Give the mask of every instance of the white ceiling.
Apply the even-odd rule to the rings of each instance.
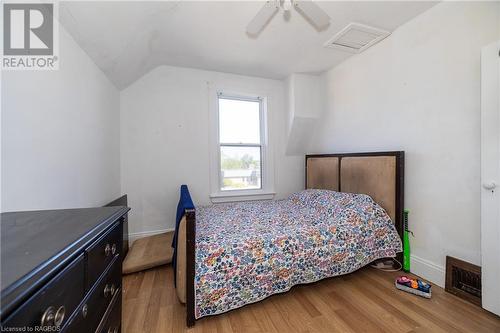
[[[435,2],[412,1],[390,2],[360,2],[356,1],[336,2],[316,1],[332,18],[330,27],[319,33],[295,10],[287,20],[280,11],[257,38],[246,36],[245,27],[264,3],[257,1],[148,1],[68,1],[60,3],[60,21],[78,43],[118,88],[122,89],[159,65],[168,65],[188,67],[269,78],[281,79],[294,72],[318,73],[338,64],[353,54],[323,47],[324,42],[351,22],[358,22],[391,31],[433,6]]]

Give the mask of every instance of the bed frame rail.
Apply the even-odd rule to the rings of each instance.
[[[185,209],[186,225],[186,316],[187,314],[186,321],[188,327],[194,326],[195,322],[195,288],[194,284],[195,276],[195,251],[196,229],[196,218],[195,209]]]

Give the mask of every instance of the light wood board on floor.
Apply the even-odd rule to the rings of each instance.
[[[133,243],[123,263],[123,274],[128,274],[145,270],[155,267],[165,265],[172,261],[173,248],[171,247],[173,235],[173,231],[146,237],[138,239]]]

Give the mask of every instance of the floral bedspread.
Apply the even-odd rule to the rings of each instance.
[[[196,241],[195,318],[218,314],[261,300],[273,294],[285,292],[295,285],[314,282],[324,278],[350,273],[379,258],[390,257],[401,251],[401,242],[393,224],[386,212],[367,195],[345,193],[323,190],[306,190],[295,194],[284,200],[230,203],[196,208]]]

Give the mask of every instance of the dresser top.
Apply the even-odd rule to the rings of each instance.
[[[129,208],[121,206],[113,207],[52,210],[2,213],[0,217],[0,228],[1,238],[0,242],[1,264],[0,274],[2,303],[0,313],[5,314],[16,304],[53,276],[66,263],[74,257],[86,246],[105,230],[109,228],[115,221],[128,212]]]

